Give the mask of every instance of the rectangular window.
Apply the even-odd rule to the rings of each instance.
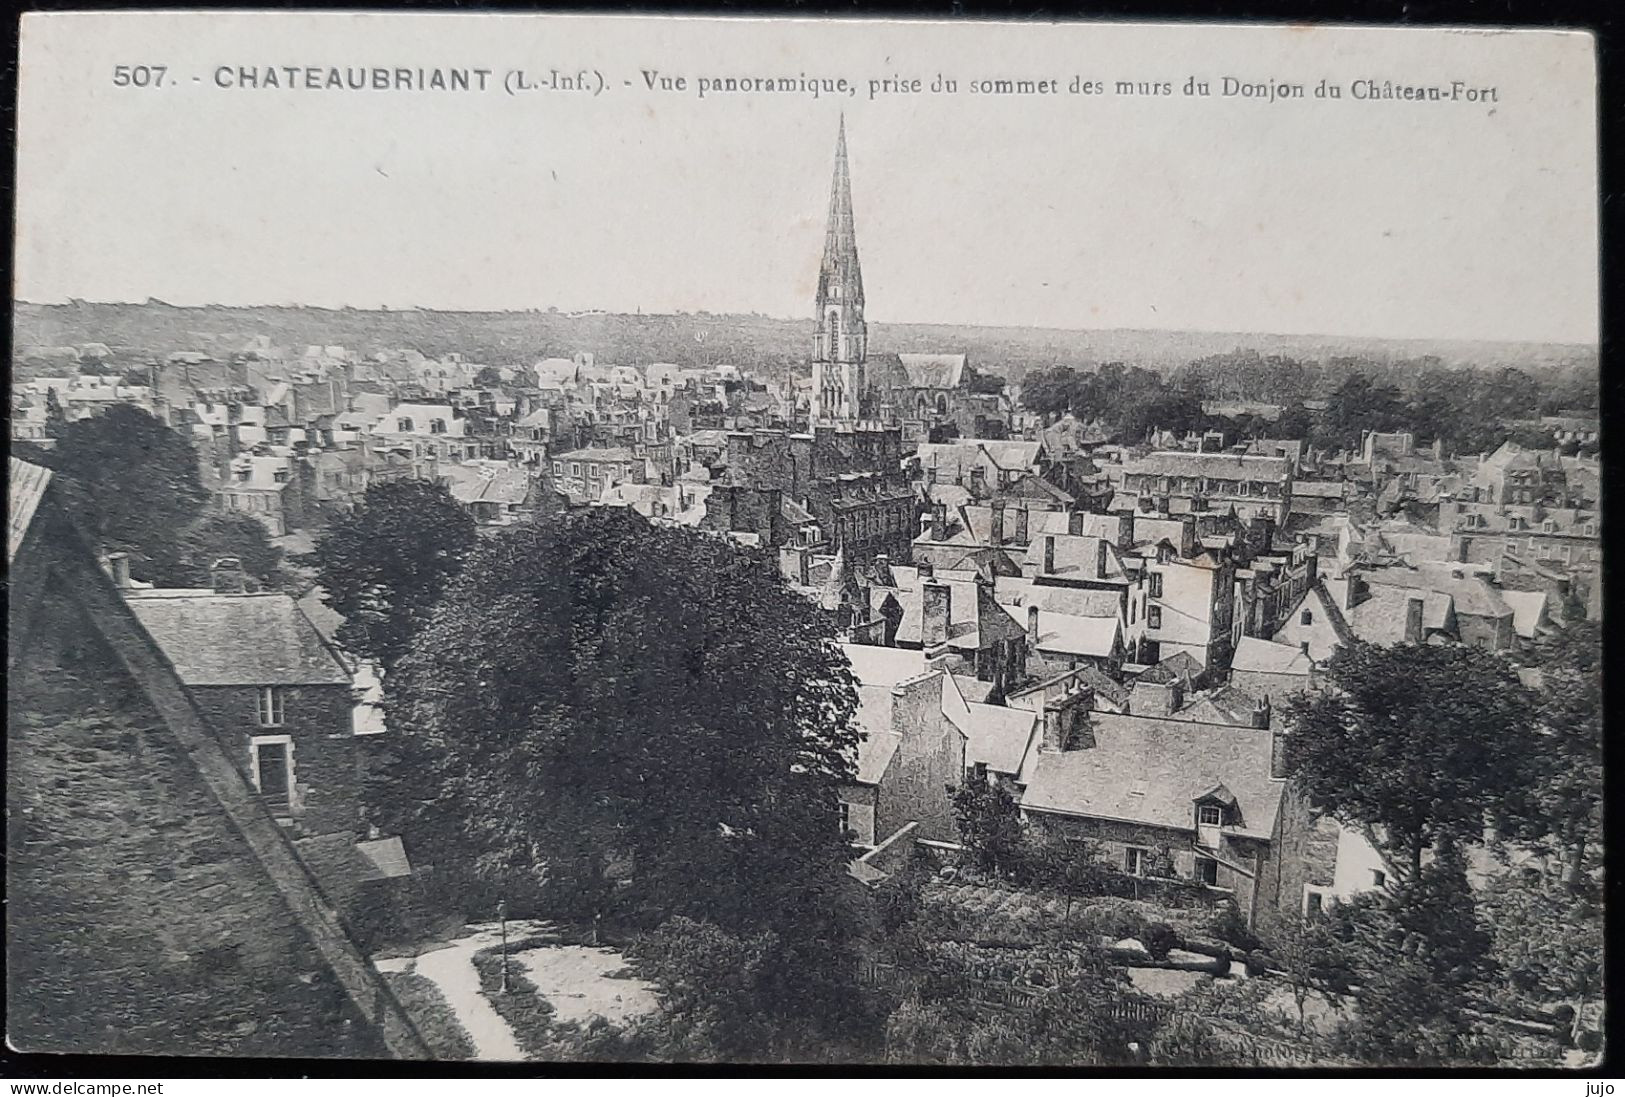
[[[595,463],[590,463],[588,467],[589,476],[596,477],[599,475],[599,466]]]
[[[1382,870],[1372,869],[1373,887],[1381,888],[1385,886],[1386,882],[1386,873]]]
[[[1161,627],[1162,619],[1161,607],[1151,606],[1147,610],[1147,623],[1150,628],[1157,629]]]
[[[1127,847],[1125,851],[1124,868],[1125,873],[1136,876],[1145,876],[1149,861],[1149,850],[1137,847]]]
[[[1314,917],[1319,916],[1324,911],[1324,893],[1314,890],[1306,890],[1304,912],[1307,916]]]
[[[1203,804],[1198,807],[1198,821],[1201,826],[1222,826],[1222,807],[1212,804]]]
[[[578,463],[571,463],[571,475],[578,478],[581,474],[581,465]]]
[[[1515,556],[1519,554],[1519,546],[1517,541],[1509,539],[1506,543],[1505,550],[1508,555]]]
[[[850,823],[850,805],[842,800],[838,805],[839,820],[841,829],[843,836],[849,834],[852,830]]]
[[[287,736],[267,736],[252,738],[250,762],[251,776],[256,789],[274,814],[284,815],[290,812],[294,779],[291,739]]]
[[[1149,593],[1150,597],[1158,598],[1162,597],[1163,589],[1163,576],[1159,573],[1152,573],[1149,577]]]
[[[1209,886],[1218,886],[1218,861],[1212,858],[1198,857],[1195,862],[1195,874],[1198,881]]]
[[[1300,623],[1305,626],[1311,625],[1313,621],[1313,615],[1312,611],[1308,609],[1304,609],[1301,613],[1300,618]]]
[[[261,687],[258,693],[258,716],[260,725],[269,727],[282,726],[284,722],[284,691],[280,686]]]

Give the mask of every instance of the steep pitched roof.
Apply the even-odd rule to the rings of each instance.
[[[971,702],[966,705],[968,716],[959,726],[966,736],[966,765],[985,764],[991,772],[1009,775],[1018,774],[1041,723],[1041,715],[1035,711]]]
[[[1231,662],[1231,670],[1279,674],[1301,674],[1307,676],[1310,672],[1313,661],[1298,648],[1253,636],[1243,636],[1236,646]]]
[[[155,589],[132,592],[127,604],[188,686],[350,685],[350,673],[291,597],[280,593],[250,594],[216,594],[211,591]]]
[[[52,475],[51,470],[11,457],[9,466],[10,486],[8,505],[8,565],[13,562],[32,522]]]
[[[1093,617],[1076,616],[1040,609],[1038,622],[1039,632],[1037,648],[1042,652],[1083,657],[1107,658],[1117,649],[1121,636],[1121,626],[1117,615]],[[1004,609],[1017,626],[1024,628],[1028,619],[1028,608],[1006,605]]]
[[[965,354],[934,354],[900,353],[897,358],[906,374],[909,387],[914,388],[948,389],[961,387],[966,361]]]
[[[1267,729],[1135,716],[1097,711],[1090,716],[1095,746],[1083,750],[1037,753],[1021,808],[1140,823],[1194,832],[1194,801],[1222,783],[1235,797],[1239,818],[1235,830],[1250,837],[1271,837],[1286,782],[1271,777],[1273,734]]]

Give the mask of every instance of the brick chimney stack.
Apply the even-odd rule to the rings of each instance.
[[[108,571],[116,586],[122,590],[130,589],[132,585],[128,555],[123,552],[109,553],[107,559]]]
[[[246,581],[243,569],[239,559],[232,557],[224,557],[215,561],[211,568],[212,587],[216,594],[241,594],[246,592]]]
[[[921,583],[922,627],[921,639],[923,647],[927,649],[947,643],[949,636],[949,628],[951,613],[951,588],[948,584],[929,579]]]
[[[1027,645],[1030,653],[1036,653],[1039,647],[1040,631],[1040,608],[1035,605],[1028,607],[1027,620]]]
[[[1404,638],[1406,643],[1419,644],[1423,642],[1423,627],[1425,603],[1423,597],[1413,596],[1407,599],[1407,603]]]

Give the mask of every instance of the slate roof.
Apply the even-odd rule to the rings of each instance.
[[[459,502],[465,504],[484,502],[521,506],[529,496],[533,481],[525,470],[506,468],[495,469],[456,465],[442,466],[441,473],[448,479],[450,494]]]
[[[1176,719],[1161,719],[1095,711],[1091,717],[1095,746],[1083,750],[1037,753],[1021,804],[1023,809],[1127,821],[1195,832],[1195,800],[1222,784],[1235,796],[1239,820],[1233,831],[1252,837],[1270,839],[1286,782],[1271,777],[1272,731]]]
[[[1038,624],[1039,634],[1037,647],[1042,652],[1084,657],[1108,658],[1117,646],[1121,629],[1117,615],[1091,617],[1077,616],[1040,609]],[[1025,629],[1028,619],[1028,607],[1005,605],[1004,609],[1018,626]]]
[[[612,462],[634,462],[640,460],[631,450],[623,447],[607,447],[582,449],[556,455],[555,460]]]
[[[281,593],[218,594],[205,590],[158,589],[131,594],[127,603],[187,686],[350,685],[348,669],[291,597]]]
[[[1294,480],[1290,494],[1296,496],[1322,498],[1341,500],[1345,498],[1347,486],[1345,482],[1323,482],[1299,480]]]
[[[51,478],[51,470],[11,457],[9,469],[8,533],[8,565],[13,561],[25,537]]]
[[[1192,697],[1179,711],[1179,715],[1185,719],[1232,726],[1250,726],[1259,703],[1259,699],[1239,688],[1232,686],[1225,686],[1218,689]]]
[[[1231,662],[1231,670],[1279,674],[1309,674],[1313,663],[1298,647],[1250,636],[1243,636],[1237,644]]]
[[[1483,579],[1466,576],[1459,578],[1440,576],[1426,572],[1400,568],[1380,568],[1363,573],[1368,585],[1396,587],[1448,595],[1456,613],[1476,616],[1497,617],[1510,615],[1512,611],[1497,589]]]
[[[909,387],[918,388],[948,389],[961,387],[967,357],[963,354],[929,354],[907,353],[896,356],[907,377]]]
[[[1153,684],[1166,684],[1177,681],[1187,686],[1202,675],[1205,669],[1202,664],[1187,652],[1179,651],[1159,662],[1139,676],[1137,680]]]
[[[1225,480],[1253,480],[1284,481],[1289,475],[1290,463],[1287,459],[1278,457],[1247,456],[1224,453],[1199,453],[1179,451],[1159,451],[1124,463],[1125,472],[1130,474],[1196,478],[1203,477]]]
[[[1024,560],[1042,575],[1083,580],[1126,579],[1127,575],[1121,565],[1119,551],[1114,543],[1099,537],[1056,534],[1035,538],[1028,547]],[[1053,571],[1043,572],[1047,542],[1054,541]],[[1101,544],[1105,545],[1105,571],[1099,570]]]
[[[1454,623],[1450,596],[1430,591],[1416,591],[1394,586],[1369,586],[1364,600],[1357,602],[1352,611],[1345,614],[1350,629],[1360,640],[1383,645],[1404,643],[1409,599],[1419,595],[1424,599],[1423,624],[1424,632],[1452,631]]]
[[[1531,639],[1536,635],[1537,626],[1543,622],[1548,597],[1544,591],[1522,591],[1502,590],[1500,596],[1512,610],[1514,631],[1522,638]]]
[[[967,701],[968,716],[960,727],[967,739],[965,756],[967,765],[984,764],[994,773],[1018,775],[1041,720],[1040,714],[1034,711]]]

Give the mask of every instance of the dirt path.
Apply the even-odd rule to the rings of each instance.
[[[500,926],[494,924],[469,926],[468,934],[445,946],[415,957],[402,957],[374,960],[374,966],[381,971],[412,971],[434,982],[474,1043],[476,1060],[521,1061],[525,1058],[508,1023],[497,1013],[480,991],[479,976],[472,963],[474,953],[501,942]],[[508,923],[508,937],[511,941],[551,929],[550,923],[537,921]]]

